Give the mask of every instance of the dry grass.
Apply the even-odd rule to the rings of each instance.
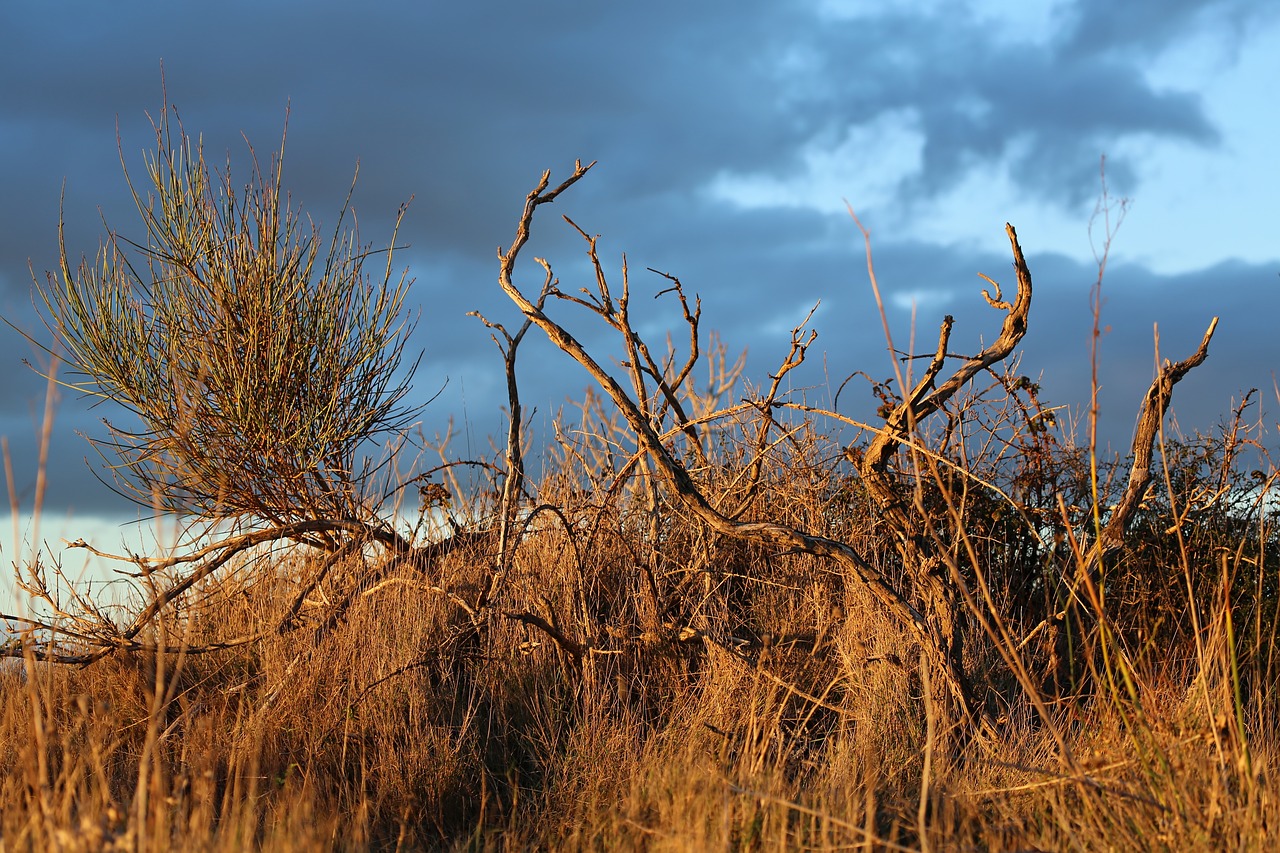
[[[833,849],[1263,849],[1279,816],[1273,793],[1277,745],[1270,638],[1276,598],[1237,588],[1248,557],[1219,566],[1217,593],[1197,601],[1199,644],[1188,629],[1186,597],[1173,591],[1138,614],[1107,621],[1127,663],[1107,676],[1096,632],[1078,660],[1094,674],[1079,696],[1042,696],[1054,713],[1046,721],[1016,689],[989,690],[999,710],[1000,738],[930,750],[930,711],[910,638],[823,560],[720,540],[670,507],[660,507],[657,548],[626,489],[611,499],[565,488],[575,473],[553,469],[542,491],[571,525],[539,524],[518,544],[504,593],[572,636],[588,637],[583,611],[600,630],[580,665],[537,627],[515,619],[493,618],[482,633],[439,589],[464,592],[481,586],[497,541],[480,537],[436,563],[429,578],[407,564],[355,598],[346,619],[329,632],[284,631],[239,648],[197,655],[183,650],[273,619],[308,574],[308,557],[297,555],[211,577],[199,590],[201,608],[157,624],[154,653],[118,653],[84,669],[27,660],[0,679],[0,829],[5,849]],[[812,436],[768,480],[758,500],[777,518],[842,527],[838,481],[812,475],[828,449]],[[331,600],[363,570],[358,557],[328,584]],[[1229,612],[1238,626],[1254,619],[1268,639],[1226,633]],[[1275,558],[1273,530],[1256,528],[1267,561]],[[1194,561],[1222,551],[1220,540],[1187,556]],[[1175,591],[1183,569],[1157,565]],[[1146,542],[1127,558],[1136,581]],[[1162,633],[1158,650],[1139,644],[1153,630]],[[998,666],[975,657],[975,672]]]

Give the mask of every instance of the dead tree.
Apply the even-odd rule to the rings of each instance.
[[[885,423],[859,460],[859,471],[892,536],[907,575],[916,592],[932,645],[946,662],[945,672],[957,683],[950,689],[965,716],[975,720],[984,717],[979,699],[964,669],[966,582],[954,560],[944,559],[938,539],[927,529],[922,508],[912,502],[913,491],[903,488],[893,477],[889,466],[903,444],[910,444],[920,422],[943,409],[952,396],[981,373],[1009,357],[1027,332],[1033,281],[1013,226],[1006,225],[1017,279],[1017,291],[1013,302],[1003,301],[1000,285],[993,281],[994,295],[984,289],[983,296],[991,307],[1006,313],[1000,334],[993,343],[964,361],[945,381],[939,381],[948,357],[953,318],[948,314],[941,325],[936,350],[923,376],[885,416]]]
[[[965,667],[967,615],[975,614],[1034,699],[1035,690],[1015,639],[1007,636],[986,589],[977,597],[954,555],[947,551],[915,488],[896,478],[893,463],[902,448],[920,449],[918,425],[945,409],[953,396],[982,373],[1009,358],[1026,334],[1033,290],[1031,275],[1013,226],[1007,226],[1017,284],[1012,301],[1005,301],[998,283],[988,278],[994,292],[982,291],[989,306],[1005,314],[998,338],[974,356],[958,356],[950,352],[952,317],[943,319],[935,352],[925,372],[885,414],[885,422],[865,451],[855,459],[861,476],[893,538],[904,569],[905,583],[896,583],[849,544],[770,520],[742,520],[741,511],[712,502],[675,449],[675,439],[685,439],[693,459],[701,458],[699,422],[678,405],[679,384],[698,355],[698,309],[691,307],[677,279],[669,277],[691,335],[689,362],[681,371],[655,360],[631,321],[629,283],[624,259],[620,292],[612,292],[592,238],[566,218],[587,242],[596,284],[578,296],[561,291],[547,263],[539,259],[547,275],[535,299],[529,298],[514,281],[515,260],[528,241],[536,208],[554,201],[592,168],[578,162],[571,176],[552,189],[548,171],[528,195],[510,248],[500,251],[499,285],[530,322],[540,328],[552,343],[580,364],[611,400],[632,432],[652,478],[687,512],[722,536],[827,559],[840,566],[851,581],[863,585],[898,625],[918,643],[934,703],[955,723],[960,737],[991,730],[991,718]],[[1118,548],[1130,519],[1148,484],[1152,441],[1168,405],[1173,384],[1205,358],[1212,326],[1194,357],[1165,366],[1144,401],[1134,446],[1135,462],[1124,498],[1095,543],[1095,565]],[[546,308],[550,300],[570,302],[597,316],[622,338],[625,379],[615,378]],[[759,470],[776,409],[816,410],[779,401],[780,378],[801,364],[815,333],[804,334],[802,326],[793,331],[790,351],[764,392],[721,415],[743,408],[755,410],[761,424],[756,458],[747,471],[748,494],[758,489]],[[552,638],[577,654],[589,649],[590,639]],[[924,467],[917,463],[913,476],[926,477]],[[958,360],[960,365],[944,377],[944,368]]]
[[[641,336],[633,329],[628,311],[630,294],[624,265],[621,294],[613,295],[590,238],[596,286],[582,298],[561,292],[554,282],[544,287],[535,302],[514,283],[513,272],[520,249],[527,243],[536,208],[551,202],[585,175],[590,167],[577,163],[574,172],[558,186],[550,189],[550,172],[545,172],[537,186],[528,194],[511,248],[500,252],[499,285],[528,319],[545,333],[551,342],[581,365],[614,403],[633,432],[640,450],[652,463],[655,476],[683,508],[720,535],[829,559],[843,568],[850,579],[863,585],[901,627],[915,637],[939,695],[968,728],[990,726],[964,672],[959,645],[953,638],[958,617],[948,579],[937,572],[923,543],[915,536],[904,537],[923,593],[918,599],[897,586],[849,544],[772,521],[743,521],[713,505],[682,461],[667,446],[673,434],[688,434],[692,424],[677,417],[675,427],[665,431],[655,402],[676,397],[665,370],[653,360]],[[914,531],[907,506],[887,482],[886,464],[919,414],[934,411],[976,372],[1007,356],[1024,332],[1030,297],[1030,278],[1011,228],[1019,268],[1020,293],[1012,307],[989,297],[993,305],[1007,309],[1006,334],[935,390],[932,385],[942,366],[951,321],[947,321],[934,365],[878,438],[863,472],[880,485],[879,498],[885,510],[897,516],[897,529]],[[546,314],[546,295],[573,302],[596,314],[622,337],[631,388],[624,387],[564,326]],[[809,343],[796,329],[791,350],[766,397],[749,404],[769,418],[781,375],[800,364]],[[686,322],[691,316],[682,292],[676,291],[685,307]]]

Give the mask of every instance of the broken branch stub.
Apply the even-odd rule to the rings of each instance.
[[[1207,357],[1209,344],[1215,332],[1219,317],[1214,316],[1211,321],[1196,351],[1190,356],[1176,363],[1166,360],[1148,389],[1141,404],[1131,448],[1133,458],[1125,491],[1109,518],[1090,556],[1088,569],[1090,576],[1102,568],[1102,560],[1122,549],[1126,531],[1142,502],[1152,479],[1151,468],[1154,445],[1165,415],[1171,403],[1173,387],[1193,369],[1201,365]]]

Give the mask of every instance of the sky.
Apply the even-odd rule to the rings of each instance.
[[[1273,154],[1280,134],[1280,5],[1246,0],[910,0],[754,0],[632,3],[390,2],[49,3],[15,1],[0,5],[0,315],[38,340],[49,339],[32,307],[32,277],[56,266],[60,202],[71,255],[94,255],[106,224],[126,237],[138,232],[120,163],[139,174],[163,91],[215,161],[243,162],[247,139],[261,154],[278,144],[288,111],[284,184],[314,219],[332,225],[358,162],[355,202],[363,240],[386,243],[398,206],[413,199],[400,234],[418,325],[410,348],[423,353],[410,402],[424,402],[423,431],[432,436],[455,422],[457,455],[483,451],[503,427],[501,363],[487,332],[467,311],[518,326],[518,314],[497,287],[495,249],[509,244],[524,197],[545,168],[561,179],[578,159],[599,164],[551,209],[542,208],[527,255],[546,255],[569,291],[588,283],[581,242],[558,217],[565,213],[600,239],[601,258],[615,267],[625,251],[638,294],[665,287],[646,267],[672,272],[704,300],[703,328],[718,331],[732,352],[748,350],[747,377],[761,382],[785,353],[790,331],[815,306],[812,398],[860,369],[882,379],[893,375],[849,204],[869,229],[895,340],[933,341],[943,314],[955,314],[953,349],[971,353],[998,334],[1000,317],[982,303],[980,271],[1013,288],[1005,221],[1016,227],[1037,287],[1020,369],[1041,381],[1044,400],[1080,411],[1089,394],[1091,307],[1101,226],[1089,227],[1101,191],[1101,158],[1111,196],[1129,200],[1104,276],[1100,368],[1103,440],[1126,446],[1140,397],[1153,376],[1155,330],[1163,357],[1192,353],[1212,316],[1222,317],[1207,362],[1178,385],[1173,408],[1183,431],[1213,428],[1249,388],[1261,388],[1255,416],[1274,428],[1280,316],[1280,169]],[[139,529],[119,524],[140,514],[97,481],[85,434],[101,436],[111,410],[64,391],[53,427],[42,528],[30,526],[45,383],[23,364],[35,350],[18,332],[0,327],[0,433],[7,438],[19,503],[18,540],[99,537],[109,549]],[[533,338],[525,346],[520,378],[537,436],[556,407],[580,396],[588,377],[567,359]],[[679,318],[647,303],[642,326],[658,340]],[[589,348],[612,352],[603,330],[581,327]],[[7,564],[24,546],[0,532]],[[540,276],[526,264],[524,281],[535,290]]]

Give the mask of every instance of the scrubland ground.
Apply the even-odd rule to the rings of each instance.
[[[1005,597],[995,605],[1009,638],[973,643],[966,662],[994,724],[966,735],[935,711],[918,647],[857,583],[819,557],[733,542],[638,488],[588,491],[571,453],[535,489],[542,508],[526,526],[503,580],[505,607],[478,626],[452,598],[473,602],[497,560],[497,533],[468,536],[431,563],[406,562],[369,586],[367,555],[350,556],[311,591],[292,622],[239,647],[204,651],[211,644],[274,626],[323,557],[302,551],[246,554],[191,592],[192,605],[154,622],[147,651],[114,653],[85,668],[27,660],[0,675],[0,832],[4,849],[761,849],[1266,849],[1275,843],[1277,734],[1274,640],[1277,572],[1274,510],[1237,492],[1179,522],[1167,502],[1156,501],[1113,570],[1101,612],[1085,605],[1054,625],[1058,640],[1042,643],[1059,579],[1075,572],[1069,543],[1036,551],[1025,536],[1003,541],[996,503],[973,501],[966,522],[983,568]],[[789,464],[768,472],[746,511],[840,537],[894,573],[894,554],[854,478],[813,435],[794,444]],[[1181,445],[1182,496],[1206,486],[1222,444]],[[1036,693],[1014,683],[995,648],[1009,642],[1031,669]],[[726,461],[707,480],[709,494],[727,501],[742,473]],[[326,623],[328,607],[348,597],[343,619]]]
[[[14,566],[32,604],[0,651],[22,665],[0,669],[0,852],[34,850],[1268,850],[1280,845],[1277,611],[1280,606],[1280,505],[1259,403],[1250,395],[1216,432],[1176,437],[1164,428],[1174,384],[1206,358],[1216,319],[1191,357],[1163,364],[1140,406],[1129,457],[1100,457],[1095,435],[1076,444],[1016,360],[1028,324],[1033,282],[1013,228],[1008,228],[1017,286],[983,291],[1002,328],[975,356],[955,353],[948,316],[928,365],[904,355],[887,383],[852,372],[823,411],[788,387],[815,335],[797,327],[777,370],[755,385],[700,326],[701,306],[672,275],[656,280],[670,315],[642,327],[683,326],[687,343],[650,350],[633,319],[627,268],[609,275],[582,228],[594,284],[562,291],[550,265],[528,296],[514,274],[535,214],[588,172],[581,164],[555,189],[546,174],[527,199],[497,278],[524,321],[514,333],[486,319],[506,368],[511,430],[491,459],[455,459],[440,445],[441,465],[396,473],[411,444],[403,279],[380,254],[372,278],[360,266],[375,254],[350,231],[332,239],[299,215],[280,188],[279,154],[243,194],[164,113],[139,205],[145,240],[111,236],[96,263],[63,263],[36,291],[77,388],[119,404],[140,422],[96,440],[122,490],[193,525],[169,552],[114,557],[134,595],[123,607],[105,607],[39,554]],[[531,329],[584,367],[597,389],[542,437],[522,433],[516,348]],[[557,318],[573,311],[614,335],[610,358],[598,362]],[[837,402],[865,379],[881,404],[875,424],[857,422]],[[525,452],[542,447],[541,476],[526,475]],[[361,455],[378,442],[400,451],[370,462]]]

